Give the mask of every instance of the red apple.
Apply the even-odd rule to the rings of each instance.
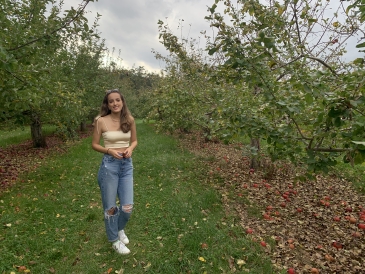
[[[262,241],[260,243],[261,246],[266,247],[267,246],[266,242]]]
[[[253,233],[253,229],[249,228],[247,228],[246,231],[247,234],[252,234]]]
[[[364,223],[360,223],[359,225],[358,223],[358,228],[364,230],[365,230],[365,224]]]
[[[295,268],[289,268],[287,272],[289,274],[295,274],[296,273],[294,269]]]
[[[361,233],[357,231],[353,233],[352,236],[356,238],[360,238],[361,237]]]
[[[357,221],[357,219],[352,216],[349,218],[349,222],[352,223],[356,223]]]

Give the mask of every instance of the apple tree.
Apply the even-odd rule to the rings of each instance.
[[[56,1],[46,0],[36,1],[30,0],[20,1],[0,0],[1,11],[0,52],[0,106],[1,110],[0,117],[3,124],[7,122],[15,124],[31,125],[32,138],[35,146],[46,146],[45,140],[41,128],[43,123],[53,123],[60,126],[64,121],[63,117],[67,116],[76,121],[82,115],[84,102],[81,102],[85,94],[85,82],[88,77],[80,77],[81,70],[78,66],[81,56],[90,56],[89,61],[96,60],[92,69],[97,69],[99,62],[101,47],[97,46],[98,37],[95,27],[89,27],[87,20],[84,16],[85,9],[90,0],[83,1],[77,9],[71,8],[63,13],[62,2],[58,6]],[[84,49],[79,49],[79,45],[84,45]],[[85,74],[90,72],[83,68]]]
[[[214,77],[226,79],[228,83],[244,85],[243,93],[247,101],[259,100],[261,106],[253,111],[255,115],[244,116],[236,120],[237,125],[249,136],[267,140],[272,158],[288,158],[294,163],[307,165],[310,172],[325,171],[336,164],[341,154],[346,162],[359,163],[364,161],[365,147],[363,142],[364,132],[364,101],[363,70],[356,62],[346,61],[343,57],[346,51],[346,41],[361,31],[362,23],[356,15],[347,12],[343,2],[301,1],[294,0],[262,2],[263,1],[237,1],[236,5],[229,1],[222,1],[216,0],[210,9],[210,15],[206,17],[218,32],[208,47],[209,53],[220,62]],[[216,10],[219,4],[223,5],[224,15]]]

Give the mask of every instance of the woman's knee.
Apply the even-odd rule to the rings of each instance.
[[[121,208],[123,212],[127,213],[131,213],[133,209],[133,205],[131,204],[127,204],[129,205],[123,205]]]

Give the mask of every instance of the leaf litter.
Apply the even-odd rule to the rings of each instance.
[[[245,147],[241,144],[232,144],[226,145],[219,142],[205,142],[203,136],[198,133],[185,134],[180,140],[181,146],[191,151],[209,167],[207,177],[221,193],[226,212],[235,212],[239,218],[241,227],[253,241],[261,243],[263,249],[270,258],[273,264],[279,271],[291,268],[297,273],[364,273],[365,257],[365,196],[355,190],[350,182],[336,176],[324,176],[318,175],[314,181],[296,182],[295,178],[299,169],[288,164],[280,162],[272,164],[265,160],[259,170],[250,170],[250,159],[244,155]],[[217,176],[222,180],[215,180]],[[261,239],[270,240],[265,242]]]

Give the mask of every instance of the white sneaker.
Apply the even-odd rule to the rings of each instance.
[[[120,254],[129,254],[130,252],[130,250],[126,247],[124,243],[123,243],[119,240],[118,240],[112,244],[113,249],[114,249]]]
[[[127,244],[129,243],[129,240],[124,231],[125,230],[120,230],[118,233],[119,239],[122,243]]]

